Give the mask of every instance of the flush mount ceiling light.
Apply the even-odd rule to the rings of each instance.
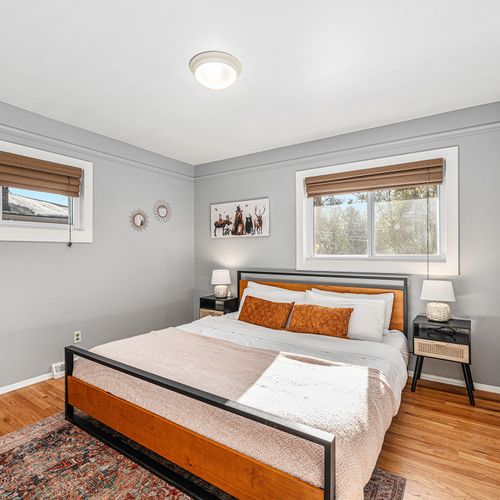
[[[208,88],[218,90],[226,88],[232,85],[240,73],[242,68],[241,64],[236,57],[224,52],[216,51],[207,51],[195,55],[190,61],[189,66],[197,81],[202,85]]]

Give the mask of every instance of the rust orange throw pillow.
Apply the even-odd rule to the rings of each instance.
[[[294,307],[288,329],[290,331],[300,333],[308,333],[347,338],[349,322],[353,308],[336,308],[305,304],[301,304]]]
[[[284,329],[291,311],[295,303],[284,303],[274,302],[248,295],[245,299],[242,309],[239,315],[238,319],[245,322],[273,329]]]

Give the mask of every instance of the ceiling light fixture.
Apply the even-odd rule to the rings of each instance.
[[[241,64],[236,57],[228,53],[217,51],[208,51],[197,54],[190,60],[189,65],[192,72],[199,83],[207,88],[217,90],[224,89],[232,85],[241,72],[242,68]]]

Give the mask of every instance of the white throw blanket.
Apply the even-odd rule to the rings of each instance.
[[[349,341],[339,338],[320,335],[294,333],[282,330],[275,330],[254,325],[237,320],[237,313],[233,313],[218,317],[209,316],[178,327],[180,329],[246,346],[285,352],[291,352],[359,366],[364,366],[376,369],[382,372],[391,386],[397,400],[397,408],[399,408],[401,393],[407,381],[408,340],[402,333],[396,330],[388,331],[384,334],[382,342],[363,341],[349,339]]]
[[[331,361],[292,353],[247,347],[208,336],[171,328],[94,347],[93,352],[282,417],[333,433],[336,437],[336,455],[337,493],[340,498],[362,498],[364,486],[370,477],[382,445],[385,432],[398,408],[399,398],[382,372],[376,369]],[[207,405],[80,358],[75,365],[74,376],[186,427],[319,487],[323,486],[323,452],[320,446]]]

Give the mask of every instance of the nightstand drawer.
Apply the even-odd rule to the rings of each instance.
[[[199,315],[200,319],[209,316],[220,316],[224,315],[224,312],[211,309],[206,309],[200,308],[199,311]]]
[[[465,363],[470,363],[469,354],[469,345],[463,345],[438,341],[434,341],[416,338],[414,340],[414,354],[418,356],[424,356],[447,360]]]

